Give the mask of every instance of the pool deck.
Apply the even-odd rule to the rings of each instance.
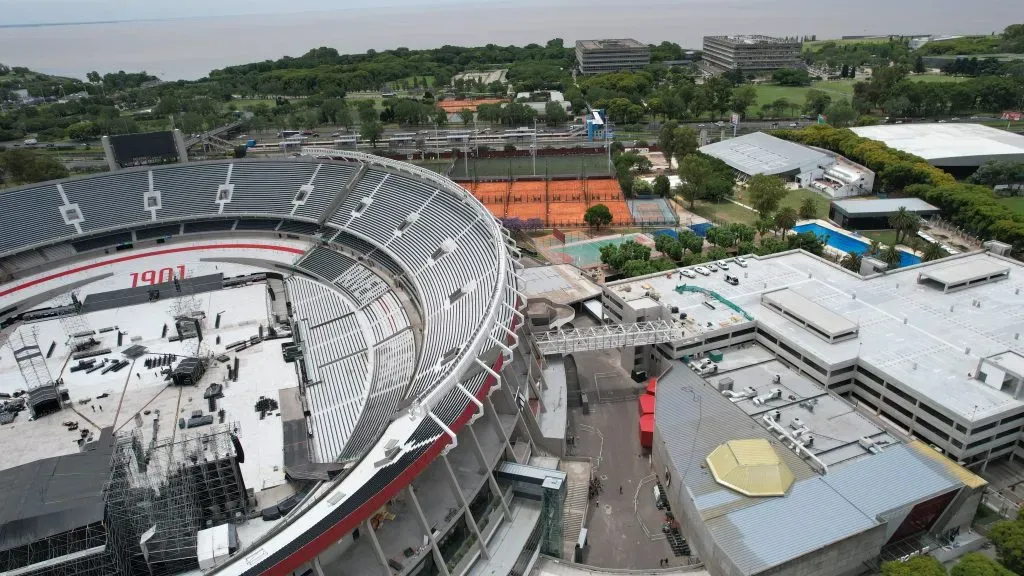
[[[540,251],[552,262],[559,263],[572,264],[582,269],[602,266],[599,252],[600,246],[611,244],[619,244],[626,241],[633,240],[654,250],[655,242],[649,235],[641,233],[630,233],[628,234],[616,234],[572,242],[561,245],[548,246]],[[596,258],[588,258],[584,261],[581,254],[575,254],[573,249],[590,247],[595,244],[597,252]]]
[[[797,222],[796,227],[811,224],[815,224],[835,232],[870,245],[871,239],[855,232],[844,229],[827,220],[817,219],[801,220]],[[899,251],[921,258],[923,254],[901,244],[896,246]],[[830,245],[826,245],[825,250],[843,256],[848,253]]]

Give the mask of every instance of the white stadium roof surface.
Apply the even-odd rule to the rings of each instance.
[[[1005,160],[1024,161],[1024,136],[978,124],[950,123],[927,123],[855,127],[850,129],[857,135],[882,142],[892,148],[916,155],[937,166],[978,166],[992,160]]]
[[[704,153],[720,159],[736,170],[748,175],[761,174],[772,175],[786,173],[817,164],[831,163],[830,157],[825,153],[794,143],[786,141],[762,132],[757,132],[703,146],[699,150]]]

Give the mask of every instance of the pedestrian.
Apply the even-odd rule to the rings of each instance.
[[[595,498],[595,506],[598,507],[599,507],[599,500],[596,500]]]
[[[619,490],[619,494],[622,495],[623,493],[623,488],[620,484]]]

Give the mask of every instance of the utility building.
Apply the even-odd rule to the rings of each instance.
[[[649,46],[633,39],[605,39],[601,40],[580,40],[576,42],[576,53],[579,70],[584,74],[593,74],[626,70],[634,71],[641,70],[649,64],[651,55]]]
[[[722,72],[739,69],[747,73],[762,74],[785,68],[796,68],[800,66],[800,55],[803,45],[798,39],[772,37],[760,35],[735,35],[733,36],[705,36],[703,40],[703,59],[714,72]]]

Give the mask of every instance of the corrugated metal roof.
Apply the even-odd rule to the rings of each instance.
[[[757,132],[703,146],[699,150],[704,153],[720,159],[733,168],[747,175],[762,174],[772,175],[785,173],[816,164],[829,165],[834,163],[826,154],[801,145],[786,141],[761,132]]]
[[[978,488],[988,485],[987,481],[960,465],[939,453],[926,444],[918,440],[914,440],[907,445],[940,465],[950,474],[958,479],[962,483],[971,488]]]
[[[720,444],[740,438],[759,438],[775,443],[775,438],[692,371],[679,365],[659,380],[655,419],[669,457],[677,473],[683,481],[691,497],[696,501],[709,494],[725,491],[737,498],[721,497],[722,506],[707,504],[698,507],[705,520],[742,507],[758,503],[758,499],[740,495],[718,484],[706,466],[705,459]],[[779,450],[778,455],[790,470],[796,480],[810,478],[816,475],[810,465],[788,450]]]
[[[889,447],[881,453],[858,461],[824,477],[824,481],[869,517],[876,518],[881,514],[910,503],[916,503],[961,486],[961,482],[943,466],[932,460],[921,456],[917,450],[903,444]]]
[[[876,526],[878,522],[866,515],[819,478],[812,478],[795,484],[784,498],[761,499],[757,505],[734,511],[707,522],[707,526],[714,536],[715,541],[744,574],[753,574]]]
[[[733,440],[719,446],[706,459],[708,466],[719,483],[748,496],[783,496],[793,483],[793,476],[769,442],[763,439]]]

